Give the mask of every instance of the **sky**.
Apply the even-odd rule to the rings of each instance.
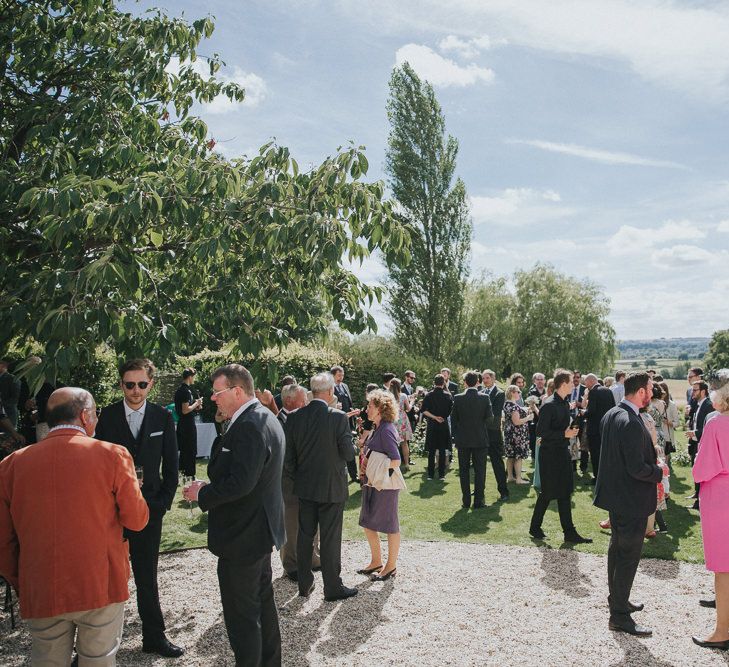
[[[501,276],[545,261],[568,275],[597,282],[611,302],[610,320],[620,339],[711,335],[714,330],[729,327],[729,131],[729,2],[654,0],[477,0],[317,1],[147,0],[120,5],[136,13],[154,5],[191,20],[207,15],[215,16],[216,30],[198,49],[201,57],[219,53],[226,63],[221,76],[245,86],[248,98],[238,105],[222,100],[196,107],[224,156],[252,155],[271,138],[288,147],[301,166],[316,164],[350,141],[366,146],[372,180],[383,179],[388,128],[385,109],[391,68],[405,61],[434,86],[449,132],[460,141],[457,173],[467,185],[474,227],[471,274]],[[353,269],[367,283],[387,284],[387,273],[375,257]],[[390,326],[381,307],[373,312],[385,334]]]

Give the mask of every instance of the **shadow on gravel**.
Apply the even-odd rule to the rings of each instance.
[[[647,647],[645,643],[645,639],[642,640],[634,636],[621,632],[610,632],[614,640],[622,650],[624,654],[623,658],[616,662],[612,663],[610,667],[621,667],[625,665],[649,665],[652,667],[675,667],[673,663],[666,662],[655,657]],[[690,644],[690,637],[687,637]]]
[[[382,622],[382,610],[397,584],[396,579],[379,584],[366,580],[358,584],[359,594],[347,600],[334,603],[326,602],[320,597],[316,600],[320,605],[310,613],[302,612],[305,602],[302,598],[292,596],[293,582],[281,578],[274,582],[282,636],[282,663],[288,666],[309,665],[308,655],[312,652],[329,660],[342,656],[355,654],[358,648],[372,636]],[[322,595],[321,578],[317,577],[314,597]]]
[[[666,561],[655,559],[649,561],[640,560],[639,568],[640,572],[656,579],[665,580],[675,579],[679,576],[680,564],[678,561]]]
[[[541,567],[544,573],[542,582],[554,590],[562,592],[569,597],[578,598],[585,598],[590,597],[590,591],[592,587],[592,583],[589,577],[581,572],[579,568],[579,556],[577,552],[569,548],[556,550],[548,548],[543,548]]]

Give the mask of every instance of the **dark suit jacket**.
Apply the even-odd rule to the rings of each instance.
[[[321,503],[344,503],[348,496],[348,477],[345,463],[354,459],[355,453],[351,433],[346,415],[341,411],[327,406],[323,401],[315,399],[306,406],[289,415],[287,419],[286,438],[285,475],[294,479],[294,492],[299,498]]]
[[[484,388],[481,391],[490,398],[493,415],[493,420],[487,429],[490,443],[503,443],[503,434],[501,430],[501,425],[505,400],[505,393],[494,384],[490,389]]]
[[[600,436],[600,423],[603,417],[611,408],[615,407],[615,400],[613,392],[608,388],[596,384],[589,392],[588,397],[588,403],[586,415],[587,419],[587,427],[586,427],[588,438],[592,445],[599,444]]]
[[[243,563],[251,563],[271,552],[273,546],[280,548],[286,541],[281,480],[285,445],[283,427],[270,410],[256,401],[240,414],[211,453],[208,471],[210,483],[200,489],[198,502],[202,511],[209,511],[208,534],[208,547],[217,557],[234,559]]]
[[[700,442],[702,436],[706,418],[714,409],[711,400],[707,397],[703,402],[696,412],[694,422],[695,442]]]
[[[353,409],[353,402],[350,390],[346,383],[342,382],[339,386],[335,384],[334,391],[335,396],[342,406],[341,410],[346,413]],[[356,422],[355,418],[353,417],[348,420],[349,422],[350,429],[354,429]]]
[[[170,509],[178,484],[178,449],[174,421],[171,413],[161,406],[147,401],[144,418],[137,439],[133,437],[128,425],[122,400],[103,409],[99,417],[95,435],[97,439],[122,445],[131,453],[136,466],[142,465],[144,477],[142,487],[142,493],[150,508],[150,513],[160,515]]]
[[[454,397],[454,401],[451,418],[455,433],[455,443],[457,447],[487,448],[489,443],[487,428],[493,421],[493,413],[489,396],[480,392],[475,388],[470,388]]]
[[[656,484],[662,480],[662,469],[656,465],[656,455],[650,434],[643,424],[642,418],[629,407],[622,403],[607,412],[602,420],[601,429],[602,433],[600,463],[595,491],[594,503],[597,507],[629,517],[647,517],[655,512],[657,504]]]
[[[455,381],[449,380],[447,384],[447,386],[449,393],[454,396],[458,393],[458,385]]]

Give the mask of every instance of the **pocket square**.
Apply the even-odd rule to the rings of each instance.
[[[159,436],[163,434],[163,431],[159,431],[157,432],[151,433],[150,436],[151,437]]]
[[[230,452],[230,450],[224,447],[221,450],[221,452]]]

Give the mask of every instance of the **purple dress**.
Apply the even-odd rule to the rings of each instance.
[[[398,502],[399,490],[377,490],[373,487],[364,485],[362,489],[362,503],[359,521],[359,525],[374,531],[385,533],[399,533]],[[373,432],[367,444],[367,450],[383,453],[392,460],[400,460],[400,454],[398,448],[399,439],[396,426],[392,423],[383,421]]]

